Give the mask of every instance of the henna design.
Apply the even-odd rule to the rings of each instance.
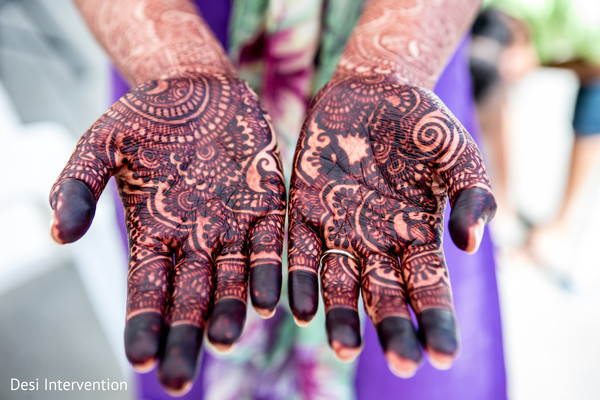
[[[454,330],[439,330],[428,321],[453,313],[451,288],[442,250],[443,214],[448,195],[453,205],[461,201],[477,211],[465,219],[464,209],[455,219],[468,221],[456,230],[471,236],[470,230],[481,220],[485,223],[493,214],[495,205],[482,159],[473,140],[451,113],[434,94],[425,89],[399,83],[389,75],[357,75],[332,81],[316,97],[299,139],[295,157],[290,193],[289,269],[291,306],[298,320],[309,320],[312,315],[296,311],[294,306],[301,294],[296,281],[299,272],[316,274],[315,249],[338,249],[347,251],[360,260],[358,264],[343,256],[328,257],[321,275],[326,312],[341,308],[356,310],[359,282],[368,315],[379,329],[382,342],[399,375],[411,375],[421,359],[414,331],[398,320],[410,320],[408,306],[412,307],[419,316],[434,316],[425,320],[430,335],[425,344],[431,353],[455,355],[457,343],[454,337],[448,340],[456,345],[434,346],[436,335],[455,335]],[[410,337],[405,348],[390,334],[401,330]],[[331,343],[335,335],[333,322],[327,324]],[[334,348],[341,357],[348,351]],[[467,240],[457,244],[467,249]]]
[[[358,277],[367,313],[375,325],[391,369],[400,376],[412,376],[421,360],[419,341],[409,316],[409,305],[416,312],[423,341],[433,364],[447,367],[456,353],[458,346],[450,286],[441,244],[444,209],[448,195],[453,207],[450,220],[450,234],[459,247],[469,252],[477,250],[485,223],[494,216],[495,204],[481,157],[475,144],[459,123],[430,90],[458,41],[468,27],[477,9],[477,0],[439,1],[434,4],[404,0],[371,0],[366,6],[347,44],[331,82],[320,91],[312,105],[300,136],[293,165],[289,210],[289,286],[290,306],[297,320],[304,324],[312,318],[317,306],[317,278],[318,258],[323,250],[338,249],[351,253],[359,262],[327,262],[332,267],[321,274],[327,316],[326,327],[330,343],[340,358],[355,356],[360,339],[354,302],[359,292],[353,280]],[[339,268],[346,263],[352,270]]]
[[[75,0],[78,8],[96,37],[108,53],[125,78],[134,85],[161,78],[174,77],[190,71],[207,74],[212,73],[236,73],[214,35],[199,15],[192,1],[188,0]]]
[[[80,140],[71,158],[52,189],[51,200],[56,216],[52,234],[63,243],[77,239],[64,232],[64,217],[79,200],[64,195],[73,182],[82,183],[95,204],[110,176],[115,175],[125,211],[130,247],[126,340],[130,361],[142,367],[156,358],[160,336],[166,334],[163,319],[169,326],[167,343],[175,353],[165,352],[159,375],[168,388],[182,389],[192,377],[203,329],[214,305],[208,329],[209,338],[217,344],[229,345],[239,337],[244,323],[249,269],[254,277],[251,288],[253,303],[262,314],[272,313],[278,300],[281,281],[281,258],[285,204],[285,190],[280,160],[268,117],[261,108],[255,95],[242,80],[219,74],[210,75],[190,75],[148,82],[133,89],[112,106]],[[183,375],[177,375],[178,363],[188,364]],[[191,349],[191,355],[181,351],[182,347]]]
[[[456,43],[465,34],[479,7],[478,0],[461,0],[457,1],[439,0],[432,2],[426,2],[402,0],[376,0],[370,2],[365,9],[346,46],[336,72],[336,77],[359,73],[387,75],[393,76],[396,81],[432,89],[445,63],[451,54]]]

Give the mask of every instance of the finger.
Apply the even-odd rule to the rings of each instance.
[[[443,370],[450,368],[459,351],[458,330],[453,310],[448,310],[432,308],[424,310],[417,315],[420,330],[419,334],[428,352],[430,361],[435,368]]]
[[[282,259],[284,215],[271,214],[258,222],[251,231],[249,237],[249,259],[250,265],[249,280],[251,301],[258,314],[265,318],[271,317],[280,298],[282,278]]]
[[[402,259],[402,270],[404,279],[406,283],[411,305],[416,314],[419,325],[419,335],[428,353],[432,365],[439,369],[446,369],[450,367],[459,350],[458,333],[454,314],[449,277],[440,243],[432,243],[418,246],[413,246],[405,250]]]
[[[315,233],[309,229],[306,225],[296,220],[290,215],[290,222],[288,244],[288,295],[291,310],[298,325],[303,326],[309,323],[316,314],[318,306],[318,283],[317,274],[322,246]]]
[[[166,309],[168,284],[173,267],[171,253],[165,248],[155,251],[155,247],[145,246],[135,243],[131,246],[128,276],[127,317],[125,332],[125,349],[127,358],[136,369],[143,372],[153,368],[161,349],[161,338],[164,332],[164,317]]]
[[[208,324],[207,335],[210,342],[220,351],[228,351],[234,342],[238,340],[242,333],[246,317],[247,285],[247,267],[246,262],[241,252],[241,243],[223,249],[215,261],[216,281],[214,296],[214,307]]]
[[[202,341],[203,330],[207,321],[210,304],[210,296],[212,292],[212,284],[210,262],[206,256],[193,255],[192,257],[182,257],[178,260],[173,277],[172,304],[169,316],[169,327],[163,352],[157,372],[159,379],[167,391],[172,394],[181,395],[190,389],[196,373],[197,363]]]
[[[496,209],[496,204],[493,195],[486,189],[474,187],[462,191],[457,196],[452,208],[449,223],[449,231],[454,243],[460,248],[471,254],[477,251],[483,237],[484,227],[494,216]]]
[[[51,200],[51,206],[54,211],[53,219],[51,225],[51,234],[53,239],[58,243],[62,244],[74,242],[83,236],[91,224],[95,213],[96,205],[96,200],[86,184],[76,179],[65,179],[60,185],[53,194]]]
[[[110,138],[117,133],[116,125],[107,114],[102,117],[82,136],[68,162],[51,189],[50,196],[50,204],[54,212],[51,228],[51,235],[55,241],[62,244],[76,241],[88,230],[93,218],[97,201],[105,187],[113,171],[117,166],[117,162],[114,157],[114,147],[106,143],[114,143]]]
[[[446,128],[452,132],[448,134],[449,145],[441,152],[436,164],[439,173],[447,185],[452,210],[449,229],[453,240],[458,247],[470,253],[474,253],[478,248],[482,238],[484,226],[493,218],[496,208],[496,203],[493,196],[488,175],[480,152],[476,144],[460,123],[448,110],[443,112]]]
[[[157,373],[160,381],[167,392],[173,396],[181,396],[187,393],[192,387],[196,371],[197,362],[202,340],[202,330],[194,325],[185,324],[170,327],[166,339],[164,356],[161,359]]]
[[[321,271],[324,304],[326,315],[326,329],[329,343],[339,358],[345,361],[351,361],[359,354],[362,345],[358,311],[359,283],[359,268],[354,259],[342,254],[332,254],[325,255],[322,262]]]
[[[421,363],[422,357],[421,347],[410,317],[404,285],[404,281],[400,271],[400,267],[397,259],[383,254],[370,254],[363,260],[363,271],[361,279],[362,292],[366,311],[376,328],[380,342],[391,370],[395,374],[404,378],[413,376]]]

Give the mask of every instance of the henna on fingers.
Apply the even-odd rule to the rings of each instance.
[[[296,148],[290,189],[288,266],[290,306],[297,320],[308,322],[316,312],[318,293],[318,257],[333,250],[350,254],[326,262],[320,276],[327,311],[343,310],[327,319],[326,327],[330,342],[339,356],[355,353],[360,343],[360,333],[355,327],[355,305],[360,287],[367,313],[374,324],[390,367],[399,376],[413,376],[422,359],[421,344],[425,348],[432,363],[439,368],[447,368],[458,352],[458,336],[453,310],[451,287],[442,249],[443,216],[447,198],[453,207],[450,222],[452,239],[463,250],[474,252],[479,245],[484,226],[493,216],[496,207],[482,159],[474,142],[453,115],[430,90],[476,12],[477,0],[439,1],[434,5],[406,0],[370,0],[349,40],[331,82],[323,87],[311,105]],[[417,314],[418,330],[412,324],[409,307]]]
[[[51,232],[56,241],[67,244],[84,235],[92,220],[96,203],[110,177],[115,176],[125,211],[130,250],[125,348],[128,359],[139,370],[148,370],[158,361],[158,377],[166,390],[173,394],[182,394],[191,387],[204,331],[212,343],[223,349],[230,347],[241,335],[245,320],[248,291],[254,307],[265,317],[272,315],[280,296],[285,196],[284,182],[277,147],[269,120],[251,89],[238,77],[226,54],[190,0],[74,0],[92,32],[134,88],[113,105],[81,138],[70,160],[53,187],[50,198],[54,216]]]
[[[361,340],[358,310],[358,300],[360,291],[357,261],[353,256],[341,252],[337,253],[330,251],[321,257],[321,274],[324,305],[326,316],[326,327],[329,343],[340,359],[346,361],[351,361],[359,354],[362,342]]]
[[[204,329],[208,323],[208,338],[217,346],[228,347],[240,337],[245,319],[249,272],[254,277],[250,283],[253,303],[262,314],[272,314],[279,298],[281,279],[281,258],[285,204],[285,189],[277,147],[268,120],[255,95],[243,81],[226,75],[190,75],[148,82],[133,89],[110,108],[81,138],[70,160],[52,188],[51,203],[55,213],[52,234],[59,242],[71,242],[81,236],[89,226],[96,202],[110,176],[115,176],[125,211],[130,249],[127,314],[125,340],[127,356],[134,366],[146,371],[159,359],[158,377],[168,391],[175,394],[187,390],[194,375]]]
[[[464,250],[474,251],[480,239],[480,228],[493,216],[495,205],[481,156],[473,140],[451,113],[434,94],[425,89],[400,83],[388,75],[345,76],[325,86],[315,100],[300,137],[295,157],[290,193],[289,263],[290,305],[297,319],[308,321],[315,313],[317,301],[317,267],[322,253],[329,249],[343,250],[353,257],[331,254],[325,258],[321,274],[329,340],[337,354],[344,358],[355,354],[360,345],[356,308],[359,289],[362,293],[367,313],[375,325],[383,348],[392,369],[398,376],[412,376],[422,359],[419,341],[424,345],[435,367],[447,368],[458,351],[458,337],[453,311],[451,288],[442,248],[443,215],[447,197],[454,207],[451,223],[456,244]],[[410,321],[409,306],[416,312],[419,325],[418,333]]]

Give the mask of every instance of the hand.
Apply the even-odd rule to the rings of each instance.
[[[245,320],[248,278],[252,303],[261,316],[272,315],[279,298],[281,281],[281,257],[285,208],[285,189],[277,147],[266,115],[261,109],[255,94],[239,79],[217,74],[210,76],[196,74],[142,84],[129,92],[111,107],[81,138],[71,158],[52,189],[50,200],[55,215],[51,230],[55,240],[61,243],[73,242],[84,234],[92,220],[96,202],[110,177],[115,176],[125,211],[130,247],[125,345],[128,360],[139,369],[151,368],[159,357],[159,377],[165,387],[172,392],[184,391],[193,379],[204,328],[208,319],[207,338],[218,347],[227,348],[240,337]]]
[[[300,136],[294,160],[290,193],[289,260],[289,291],[291,309],[299,323],[307,323],[316,313],[318,291],[317,274],[322,260],[320,274],[329,342],[340,358],[351,359],[358,354],[361,344],[357,299],[361,291],[366,311],[376,328],[391,369],[400,376],[412,376],[422,359],[421,340],[434,365],[441,368],[448,367],[459,349],[449,278],[442,248],[443,216],[448,195],[452,206],[450,231],[457,246],[470,253],[477,250],[485,225],[493,216],[496,206],[481,157],[473,140],[450,112],[432,92],[420,88],[396,83],[391,76],[373,74],[369,76],[345,75],[333,80],[320,92],[312,105]],[[409,306],[414,310],[418,321],[418,334],[411,321]]]

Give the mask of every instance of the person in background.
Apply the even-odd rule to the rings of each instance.
[[[536,263],[554,273],[567,274],[562,279],[568,278],[569,256],[572,252],[566,247],[581,225],[576,209],[586,209],[592,200],[588,188],[598,177],[596,166],[600,157],[600,32],[600,7],[596,2],[549,0],[534,2],[523,2],[508,0],[490,0],[477,18],[473,28],[473,40],[471,50],[471,69],[481,125],[490,149],[489,155],[490,167],[499,205],[497,223],[506,248],[517,248],[523,244]],[[568,69],[578,77],[579,89],[574,107],[573,124],[574,138],[564,196],[554,219],[538,225],[523,220],[515,206],[510,192],[507,173],[507,139],[509,134],[510,116],[507,109],[507,90],[516,82],[538,66]],[[507,236],[504,232],[519,232],[518,226],[525,226],[529,231],[525,236]]]
[[[128,309],[125,338],[127,357],[138,370],[156,369],[156,374],[140,374],[139,397],[162,400],[169,393],[196,399],[382,398],[399,392],[412,399],[504,399],[506,391],[498,301],[491,244],[483,228],[495,213],[495,203],[477,146],[460,121],[473,133],[465,35],[478,7],[477,1],[442,2],[435,9],[420,3],[387,0],[355,1],[196,1],[197,10],[190,1],[76,1],[88,25],[132,87],[85,133],[50,194],[55,217],[51,232],[58,242],[71,242],[82,235],[91,221],[95,201],[111,175],[115,176],[124,208],[129,240]],[[288,266],[288,308],[278,304],[281,273],[285,195],[283,171],[290,171]],[[358,303],[361,294],[369,321],[361,334]],[[197,378],[195,370],[204,334],[211,349],[203,354]],[[459,356],[457,325],[461,328],[463,345]],[[247,296],[255,306],[246,319]],[[441,238],[449,230],[456,246]],[[444,217],[448,196],[453,210]],[[423,365],[423,348],[431,363]]]

